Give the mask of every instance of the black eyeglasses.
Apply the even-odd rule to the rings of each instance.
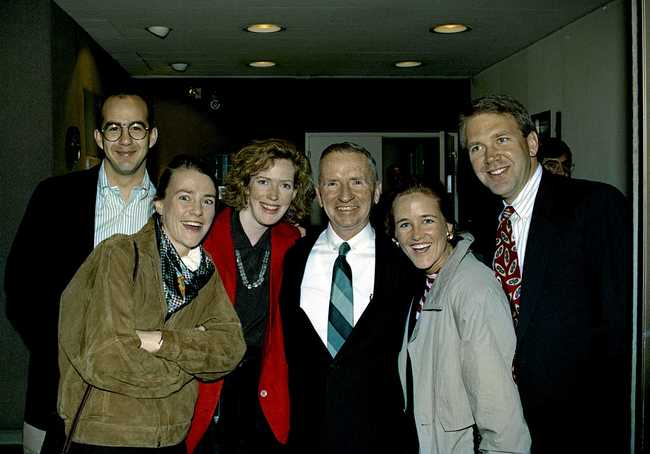
[[[122,125],[118,123],[108,123],[102,128],[101,132],[105,140],[112,142],[118,141],[122,136],[125,125]],[[141,140],[145,138],[149,131],[149,128],[145,126],[143,122],[132,122],[127,126],[128,135],[134,140]]]
[[[569,174],[573,171],[574,165],[568,161],[561,161],[557,159],[548,158],[543,161],[542,165],[548,170],[554,173],[565,172],[563,173]]]

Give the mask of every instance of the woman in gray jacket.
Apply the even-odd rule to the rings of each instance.
[[[440,189],[413,183],[398,192],[392,204],[388,225],[389,231],[426,281],[424,296],[414,299],[409,315],[399,359],[399,368],[407,406],[414,413],[421,453],[458,454],[474,454],[477,439],[479,452],[529,453],[531,440],[523,414],[518,391],[511,372],[516,342],[512,321],[506,298],[491,270],[479,262],[469,250],[473,239],[468,233],[455,238],[450,216],[446,212],[445,195]],[[475,428],[480,436],[475,437]]]

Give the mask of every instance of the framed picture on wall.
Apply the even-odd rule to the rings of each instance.
[[[530,116],[534,124],[540,139],[544,140],[551,137],[551,111],[547,110]]]
[[[89,168],[99,163],[100,159],[97,154],[97,146],[94,139],[94,131],[96,127],[96,122],[99,115],[100,107],[103,100],[103,97],[88,90],[84,89],[83,94],[84,109],[83,110],[83,120],[84,128],[81,144],[81,159],[83,164],[83,168]]]

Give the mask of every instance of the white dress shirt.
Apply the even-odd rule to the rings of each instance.
[[[521,191],[517,196],[511,205],[512,205],[515,211],[510,218],[513,230],[513,237],[515,242],[521,275],[523,276],[525,254],[527,242],[535,200],[541,180],[542,174],[542,167],[539,163],[536,169],[532,176]],[[510,205],[504,201],[504,207]]]
[[[329,304],[332,280],[333,265],[338,255],[339,246],[344,242],[333,230],[329,224],[327,229],[320,235],[310,253],[306,265],[301,287],[300,306],[307,315],[316,331],[325,345],[327,345],[327,335]],[[351,248],[346,257],[352,272],[354,325],[356,324],[371,300],[374,286],[375,270],[375,231],[369,224],[356,235],[347,242]]]
[[[153,201],[156,191],[154,186],[150,180],[146,170],[141,184],[132,188],[128,202],[125,203],[117,186],[110,186],[104,168],[105,163],[102,162],[98,177],[95,212],[94,245],[115,234],[133,234],[140,230],[146,223],[154,212]]]

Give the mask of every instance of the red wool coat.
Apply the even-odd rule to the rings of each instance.
[[[289,430],[289,400],[287,374],[287,367],[279,302],[280,287],[282,280],[282,265],[285,253],[300,236],[296,228],[283,222],[271,228],[270,294],[268,315],[262,349],[262,360],[260,377],[258,387],[258,395],[262,410],[272,431],[279,442],[286,444]],[[235,304],[237,280],[237,272],[231,226],[232,208],[225,208],[217,217],[204,243],[204,247],[211,255],[231,302]],[[186,439],[187,451],[191,454],[207,430],[218,403],[223,384],[223,380],[209,383],[199,383],[199,390],[192,423]]]

